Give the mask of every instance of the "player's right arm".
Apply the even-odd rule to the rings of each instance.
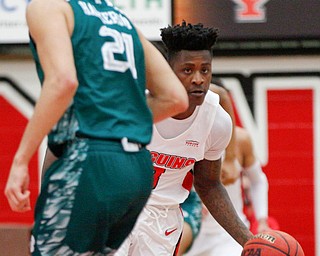
[[[188,97],[184,87],[158,49],[153,45],[139,32],[139,36],[143,46],[145,55],[146,69],[147,88],[149,92],[147,100],[148,100],[148,104],[153,114],[153,121],[157,122],[185,111],[188,106]]]
[[[270,230],[268,223],[268,181],[266,176],[261,167],[261,165],[255,155],[253,146],[250,135],[244,128],[236,127],[237,136],[240,149],[243,156],[243,163],[242,163],[246,177],[248,177],[250,182],[250,194],[256,218],[258,222],[258,233]]]
[[[8,201],[12,210],[22,212],[30,210],[30,203],[29,178],[28,167],[30,160],[46,135],[57,122],[70,104],[75,93],[78,85],[74,63],[72,47],[70,38],[73,28],[73,15],[72,10],[69,4],[62,0],[34,0],[27,6],[27,20],[30,33],[37,46],[37,50],[44,73],[44,81],[40,96],[35,107],[33,115],[29,121],[21,140],[17,151],[15,154],[6,186],[5,191]]]
[[[28,151],[28,154],[35,152],[43,139],[57,122],[71,103],[78,86],[76,71],[74,63],[73,52],[71,41],[74,23],[72,10],[69,4],[62,0],[34,0],[28,5],[27,12],[27,20],[30,34],[36,44],[40,62],[44,72],[44,79],[40,96],[35,107],[34,113],[27,127],[23,138],[19,150]],[[24,146],[28,146],[27,150]]]

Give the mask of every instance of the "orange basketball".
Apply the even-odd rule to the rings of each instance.
[[[302,248],[296,239],[287,233],[281,231],[275,230],[267,231],[256,235],[245,244],[241,256],[300,256],[305,256]]]

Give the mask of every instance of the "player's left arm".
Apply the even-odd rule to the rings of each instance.
[[[261,165],[255,155],[252,142],[250,137],[247,131],[242,129],[242,140],[241,144],[242,150],[244,157],[243,156],[244,161],[243,165],[245,174],[249,178],[250,184],[250,195],[252,202],[256,218],[258,222],[258,232],[268,231],[270,228],[268,224],[268,181],[266,176],[261,167]]]
[[[252,236],[252,234],[238,216],[234,208],[226,190],[221,182],[220,178],[221,166],[221,159],[213,161],[208,160],[204,159],[196,163],[194,169],[194,186],[201,199],[211,214],[216,220],[238,243],[243,246]]]
[[[232,128],[231,118],[221,106],[218,106],[214,123],[211,129],[210,137],[208,137],[207,142],[210,146],[206,151],[204,159],[196,163],[194,167],[194,186],[201,199],[211,214],[217,221],[242,247],[245,243],[252,235],[248,229],[238,216],[222,183],[220,178],[221,172],[221,156],[228,144],[231,136]]]

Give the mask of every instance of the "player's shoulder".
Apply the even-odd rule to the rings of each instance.
[[[213,92],[218,94],[221,97],[225,97],[223,96],[228,95],[228,91],[224,88],[213,83],[211,83],[209,87],[209,90]]]
[[[36,7],[53,6],[58,6],[66,4],[69,1],[63,0],[32,0],[29,4],[28,2],[28,7],[34,8],[34,6]],[[44,8],[43,11],[45,11]]]
[[[245,128],[238,126],[235,127],[237,136],[240,140],[240,138],[245,140],[249,138],[250,138],[250,134],[249,133]]]
[[[219,99],[220,99],[218,94],[209,90],[208,91],[205,98],[205,104],[213,105],[215,106],[219,105]]]
[[[69,6],[66,1],[67,0],[33,0],[28,4],[27,9],[27,14],[29,14],[31,16],[35,15],[39,16],[40,13],[45,16],[48,15],[52,14],[53,16],[55,13],[56,12],[63,12],[65,8],[67,8]]]
[[[252,141],[251,143],[251,138],[250,134],[247,129],[246,129],[242,127],[236,126],[235,129],[236,133],[236,137],[238,141],[239,144],[243,146],[247,145],[247,146],[251,145]]]

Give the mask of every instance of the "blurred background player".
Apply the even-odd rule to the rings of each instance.
[[[249,226],[251,226],[244,212],[243,196],[242,181],[242,177],[246,177],[250,182],[249,193],[252,200],[255,215],[258,221],[258,226],[257,231],[261,232],[270,229],[268,222],[268,184],[266,176],[263,172],[260,164],[255,156],[250,136],[245,129],[238,127],[235,128],[236,144],[236,154],[238,162],[238,169],[241,174],[234,184],[226,185],[226,188],[236,210],[241,219]],[[242,247],[228,234],[225,231],[215,220],[208,212],[205,206],[203,206],[201,227],[198,235],[193,242],[191,249],[184,255],[189,256],[211,256],[215,255],[230,256],[236,256],[240,255],[242,251]],[[212,84],[210,89],[218,93],[225,89]]]
[[[162,39],[167,48],[168,61],[173,70],[185,87],[189,98],[189,106],[188,110],[158,123],[154,125],[153,138],[148,148],[151,152],[155,170],[153,191],[131,234],[115,255],[133,255],[137,256],[144,255],[176,255],[183,227],[183,218],[179,205],[188,197],[192,184],[211,213],[228,232],[242,245],[253,235],[239,218],[236,213],[225,189],[221,182],[221,157],[230,140],[232,129],[231,118],[219,104],[219,96],[209,90],[212,73],[212,49],[217,39],[217,29],[205,27],[201,24],[187,24],[184,20],[181,25],[169,26],[161,30]]]
[[[203,207],[202,202],[196,191],[192,188],[188,197],[181,205],[182,213],[183,211],[184,222],[182,234],[179,249],[177,255],[180,256],[184,255],[191,247],[194,241],[199,234],[202,222],[202,215]]]

